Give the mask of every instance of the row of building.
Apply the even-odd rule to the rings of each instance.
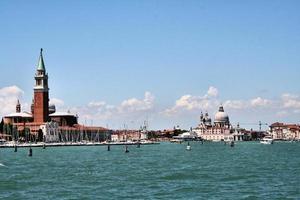
[[[107,140],[111,140],[116,141],[148,139],[152,137],[159,137],[165,135],[168,137],[173,134],[177,135],[179,133],[176,129],[169,131],[165,131],[147,132],[145,127],[140,130],[129,130],[112,131],[102,127],[97,127],[85,126],[78,123],[78,116],[68,112],[57,111],[55,105],[49,105],[49,97],[48,76],[44,62],[42,49],[41,49],[35,76],[34,93],[30,111],[22,111],[22,107],[18,99],[16,106],[16,112],[4,116],[0,125],[0,137],[5,138],[8,140],[13,140],[57,142],[61,141],[96,140],[100,141]],[[218,112],[214,115],[214,122],[206,111],[205,115],[201,112],[199,125],[191,131],[198,138],[214,141],[233,140],[237,141],[252,140],[258,139],[267,134],[271,134],[274,139],[283,140],[300,140],[300,126],[296,124],[275,123],[271,125],[269,132],[248,130],[238,127],[233,127],[230,122],[228,114],[224,111],[224,107],[220,105]]]
[[[295,140],[300,140],[300,125],[298,124],[288,124],[277,122],[270,125],[270,133],[275,140],[290,140],[288,141]]]
[[[34,92],[30,111],[22,111],[22,107],[18,99],[15,112],[4,116],[1,123],[0,136],[8,140],[31,141],[42,141],[55,142],[71,140],[78,140],[80,135],[84,135],[84,138],[92,139],[93,135],[98,135],[98,140],[104,140],[111,136],[109,135],[111,131],[102,127],[85,126],[78,123],[78,116],[69,112],[63,112],[57,111],[55,105],[49,105],[49,98],[48,75],[44,62],[42,49],[41,49],[35,76],[35,84],[33,88]]]
[[[196,135],[199,138],[206,140],[213,141],[217,141],[232,140],[236,141],[255,140],[260,139],[266,135],[270,135],[276,140],[300,140],[300,124],[287,124],[278,122],[274,123],[269,126],[269,130],[265,131],[259,131],[247,130],[239,126],[239,123],[235,128],[231,125],[228,114],[224,110],[224,106],[220,105],[219,109],[214,118],[214,122],[213,123],[207,112],[205,114],[201,113],[200,118],[200,122],[198,126],[192,130]]]

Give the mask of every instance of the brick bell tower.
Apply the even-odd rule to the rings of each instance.
[[[37,123],[43,123],[48,121],[49,115],[49,96],[48,79],[48,75],[46,72],[42,53],[43,49],[41,49],[37,69],[35,76],[34,96],[33,103],[33,112],[34,122]]]

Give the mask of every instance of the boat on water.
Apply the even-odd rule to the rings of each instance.
[[[260,143],[263,144],[273,144],[274,142],[273,138],[270,136],[266,136],[262,139],[261,139]]]
[[[191,151],[191,147],[189,143],[188,142],[186,149],[187,151]]]
[[[173,136],[173,140],[189,141],[192,141],[197,139],[197,134],[195,132],[191,131],[187,132],[185,132],[181,134],[180,134],[177,136]]]
[[[182,142],[182,140],[176,139],[171,139],[170,142],[173,143],[177,143],[181,144]]]
[[[0,144],[5,144],[7,141],[4,139],[0,139]]]
[[[224,142],[230,144],[233,140],[234,142],[234,139],[231,135],[229,136],[224,136]]]

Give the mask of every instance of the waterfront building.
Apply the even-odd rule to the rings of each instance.
[[[218,111],[215,115],[214,117],[214,121],[212,124],[212,120],[207,112],[203,115],[203,113],[201,112],[199,125],[195,128],[194,127],[193,131],[196,132],[198,137],[204,139],[204,140],[215,141],[233,140],[237,141],[241,141],[245,140],[245,134],[244,130],[239,127],[233,128],[230,122],[228,114],[224,111],[224,107],[220,104]]]
[[[270,125],[270,133],[275,140],[300,140],[300,125],[298,124],[288,124],[277,122]]]
[[[76,115],[71,114],[69,110],[68,112],[55,112],[49,115],[50,121],[57,122],[59,126],[72,126],[76,124],[78,124],[78,116]]]
[[[53,122],[49,122],[47,123],[46,123],[40,126],[41,129],[43,133],[44,138],[44,142],[58,142],[60,141],[59,132],[59,128],[58,123]]]
[[[203,115],[202,111],[200,117],[200,121],[199,126],[192,130],[197,133],[197,136],[205,140],[216,141],[223,141],[225,137],[230,135],[231,133],[231,127],[229,119],[229,117],[225,111],[222,105],[221,104],[218,111],[215,115],[214,122],[213,124],[212,121],[207,112]]]
[[[134,141],[146,140],[150,139],[148,137],[148,132],[144,130],[115,130],[117,131],[113,131],[111,135],[111,141],[116,142]]]
[[[109,130],[102,127],[89,127],[78,124],[78,116],[69,112],[57,112],[55,105],[49,105],[49,97],[48,74],[45,65],[43,55],[43,50],[41,49],[34,79],[36,80],[33,88],[34,92],[30,112],[22,111],[22,107],[20,102],[18,99],[16,106],[16,112],[4,116],[3,121],[4,125],[2,130],[3,134],[15,135],[14,131],[18,133],[18,137],[25,137],[29,134],[34,136],[35,140],[53,142],[58,140],[58,135],[68,133],[68,138],[74,139],[71,134],[79,135],[80,131],[85,133],[87,139],[92,139],[92,135],[96,133],[98,134],[98,141],[99,137],[103,140],[107,138],[107,134],[111,134]],[[99,133],[103,135],[100,137]]]

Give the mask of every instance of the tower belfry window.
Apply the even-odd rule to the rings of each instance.
[[[41,86],[42,85],[42,81],[41,80],[37,80],[37,86]]]

